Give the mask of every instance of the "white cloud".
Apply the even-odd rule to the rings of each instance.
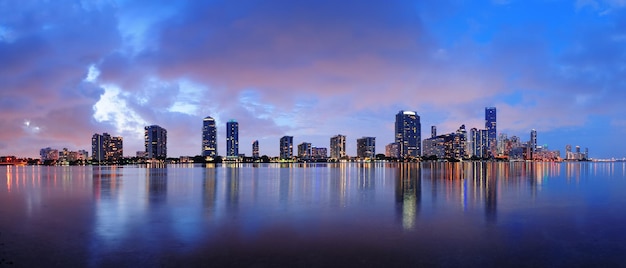
[[[139,136],[143,135],[143,129],[147,124],[145,120],[139,116],[136,112],[129,108],[123,96],[129,93],[124,93],[117,87],[109,85],[102,85],[105,91],[98,102],[93,106],[94,112],[93,117],[99,122],[111,122],[116,128],[117,133],[128,132],[138,134]]]

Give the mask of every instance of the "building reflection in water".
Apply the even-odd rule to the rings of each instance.
[[[150,205],[161,205],[167,203],[167,179],[168,181],[167,167],[149,167],[146,171],[146,188],[148,200]]]
[[[402,163],[397,166],[396,174],[395,193],[397,215],[399,215],[404,229],[412,229],[414,228],[421,204],[421,172],[420,163]]]
[[[99,201],[102,200],[116,200],[119,196],[120,190],[123,184],[122,175],[120,168],[113,166],[93,166],[92,170],[93,186],[93,194],[95,199]]]
[[[288,207],[290,202],[291,198],[292,188],[292,177],[293,167],[290,166],[292,165],[287,163],[283,163],[278,167],[279,175],[278,173],[279,186],[278,193],[279,203],[284,207]]]
[[[483,182],[484,197],[485,205],[485,217],[486,221],[492,223],[497,221],[497,196],[498,178],[508,178],[508,165],[505,163],[483,162],[474,162],[474,170],[478,169],[478,171],[473,173],[478,176],[478,180]],[[473,178],[477,181],[477,176]]]
[[[329,188],[330,198],[329,202],[332,206],[341,207],[345,207],[347,204],[346,196],[346,192],[348,188],[348,181],[346,177],[348,172],[347,163],[337,163],[328,166],[329,170]]]
[[[204,208],[210,211],[214,211],[216,207],[217,195],[217,181],[216,177],[217,171],[215,164],[210,163],[205,166],[203,170],[203,189],[202,193],[203,203]]]
[[[357,167],[357,189],[359,193],[360,202],[365,203],[375,203],[375,184],[376,178],[375,174],[377,170],[374,163],[359,163]]]
[[[236,213],[238,209],[239,201],[239,190],[240,192],[239,177],[240,167],[236,164],[230,164],[224,167],[225,171],[225,188],[226,186],[225,193],[225,200],[226,210],[230,212]]]

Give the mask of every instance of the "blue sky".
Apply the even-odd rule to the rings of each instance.
[[[484,107],[495,106],[498,110],[498,132],[528,140],[531,128],[538,130],[538,142],[563,152],[566,144],[588,147],[592,158],[625,157],[626,145],[621,140],[626,131],[626,0],[598,1],[354,1],[175,1],[65,1],[0,1],[0,155],[37,156],[41,147],[89,149],[92,134],[106,132],[124,137],[125,156],[143,149],[143,126],[157,124],[167,129],[169,156],[200,154],[202,117],[212,116],[218,121],[218,153],[225,154],[225,122],[233,118],[240,123],[240,152],[250,155],[252,142],[259,139],[261,154],[277,155],[280,136],[293,135],[295,143],[310,142],[319,147],[328,147],[330,137],[340,133],[348,136],[348,155],[356,155],[356,139],[365,136],[376,136],[378,153],[393,140],[393,116],[400,110],[414,110],[421,116],[423,137],[429,136],[431,124],[437,126],[439,133],[451,132],[462,126],[484,128]]]

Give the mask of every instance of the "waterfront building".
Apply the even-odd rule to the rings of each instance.
[[[438,159],[448,158],[449,159],[462,159],[467,157],[466,149],[467,147],[467,133],[464,124],[456,132],[442,135],[441,135],[423,140],[424,153],[424,157],[430,158],[434,157]]]
[[[144,127],[144,141],[146,156],[146,158],[151,159],[156,159],[165,160],[167,157],[167,130],[157,125],[152,125]]]
[[[487,131],[487,148],[488,148],[487,152],[489,157],[494,157],[497,153],[497,140],[496,107],[485,107],[485,128]]]
[[[312,156],[312,144],[307,142],[302,142],[304,143],[299,144],[297,148],[298,153],[297,154],[300,159],[302,159],[306,160],[311,158]]]
[[[216,121],[212,117],[208,116],[203,119],[202,138],[202,156],[207,157],[213,158],[217,156],[217,138]]]
[[[440,135],[442,136],[437,136],[429,138],[423,140],[423,156],[426,158],[433,158],[442,159],[446,157],[445,147],[447,135]]]
[[[279,150],[280,152],[280,159],[285,160],[291,160],[293,157],[293,136],[283,136],[280,140],[280,146]]]
[[[325,147],[312,147],[311,150],[312,158],[317,159],[325,159],[328,157],[327,148]]]
[[[252,155],[253,159],[257,159],[260,158],[259,153],[259,144],[258,140],[255,140],[252,144]]]
[[[122,159],[123,155],[123,137],[115,137],[111,136],[107,133],[103,133],[102,135],[96,133],[92,137],[92,160],[98,162],[114,162]]]
[[[336,160],[347,157],[346,156],[346,136],[344,135],[339,134],[330,138],[330,158]]]
[[[530,138],[529,142],[531,155],[531,159],[533,159],[535,158],[535,154],[537,150],[537,131],[534,129],[532,129],[530,133]]]
[[[375,137],[363,137],[359,139],[357,139],[357,157],[361,158],[362,159],[375,159],[376,155],[375,148]]]
[[[57,149],[53,149],[50,147],[46,147],[48,148],[42,148],[40,151],[41,162],[50,161],[57,161],[59,158],[59,152]]]
[[[400,156],[400,144],[396,142],[392,143],[391,143],[385,146],[385,156],[389,158],[399,158]]]
[[[231,120],[226,123],[226,144],[227,150],[226,157],[229,158],[238,158],[239,156],[239,150],[238,141],[239,143],[238,134],[238,124],[235,120]]]
[[[417,157],[421,155],[421,124],[419,115],[413,111],[400,111],[396,114],[395,129],[395,142],[400,144],[400,157],[404,158],[411,157]]]
[[[508,147],[510,143],[509,142],[508,137],[506,133],[500,133],[498,134],[497,149],[497,155],[500,156],[504,156],[508,155],[508,152],[507,147]]]
[[[481,129],[471,128],[469,136],[469,140],[470,145],[469,146],[470,150],[469,154],[474,157],[483,158],[487,157],[488,155],[487,151],[488,147],[488,131],[485,129]]]

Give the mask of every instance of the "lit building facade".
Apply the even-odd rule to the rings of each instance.
[[[146,158],[151,159],[156,159],[165,160],[167,157],[167,130],[157,125],[152,125],[144,127],[144,141],[146,156]]]
[[[346,152],[346,136],[344,135],[339,134],[330,138],[330,158],[335,160],[347,157]]]
[[[92,160],[98,162],[113,162],[118,161],[123,158],[123,137],[115,137],[111,136],[107,133],[103,133],[102,135],[96,133],[92,137]]]
[[[469,155],[474,157],[483,158],[488,157],[488,131],[485,129],[481,129],[471,128],[469,135],[469,146],[470,150]]]
[[[358,157],[362,159],[373,159],[376,157],[375,142],[375,137],[363,137],[358,139],[357,140],[357,157]]]
[[[462,159],[467,157],[467,133],[464,125],[462,125],[456,132],[437,136],[432,138],[426,139],[423,141],[424,153],[423,157],[434,157],[438,159],[448,158],[449,159]]]
[[[280,146],[279,150],[280,154],[280,159],[285,160],[291,160],[293,157],[293,136],[283,136],[280,140]]]
[[[55,161],[59,159],[59,152],[57,149],[53,149],[50,147],[46,147],[48,148],[42,148],[40,151],[41,162],[50,161]]]
[[[327,148],[325,147],[312,147],[311,151],[313,159],[326,159],[328,156]]]
[[[308,159],[312,158],[312,144],[307,142],[304,142],[298,145],[298,157],[302,159]]]
[[[395,142],[393,143],[391,143],[385,146],[385,156],[391,158],[399,158],[400,156],[400,144]]]
[[[529,142],[531,155],[530,159],[534,159],[535,154],[537,151],[537,131],[534,129],[532,129],[530,133],[530,138]]]
[[[485,128],[487,131],[487,146],[488,150],[487,152],[489,157],[496,156],[497,152],[497,124],[496,107],[485,107]]]
[[[396,115],[395,128],[395,142],[400,144],[400,157],[404,158],[411,157],[417,157],[421,155],[421,124],[419,115],[413,111],[401,111]]]
[[[255,140],[252,144],[252,156],[255,160],[256,159],[260,158],[259,151],[259,144],[258,140]]]
[[[212,117],[208,116],[203,119],[202,138],[202,156],[209,157],[213,158],[217,156],[217,136],[216,121]]]
[[[226,157],[231,158],[235,158],[239,157],[239,146],[238,141],[239,143],[238,134],[238,124],[235,120],[231,120],[226,123],[226,148],[227,150]]]

